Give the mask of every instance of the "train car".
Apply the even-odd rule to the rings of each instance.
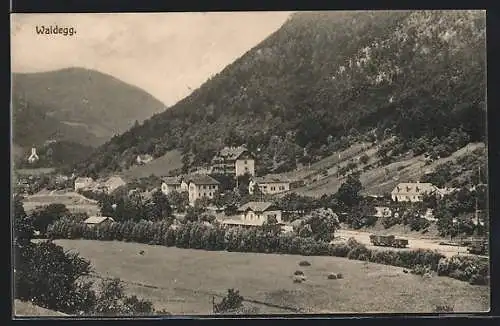
[[[370,235],[370,240],[373,245],[378,246],[392,247],[399,248],[406,248],[408,245],[408,241],[407,239],[397,238],[393,235]]]
[[[471,243],[467,250],[469,253],[477,255],[487,255],[489,250],[488,245],[488,241],[476,241]]]

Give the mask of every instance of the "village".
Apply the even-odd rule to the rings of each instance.
[[[255,171],[257,164],[255,157],[244,145],[238,147],[225,147],[212,160],[211,167],[193,168],[191,173],[156,177],[156,182],[143,189],[131,187],[123,176],[115,175],[95,180],[87,176],[52,174],[39,176],[29,175],[19,175],[16,184],[18,193],[25,195],[23,202],[24,208],[28,212],[45,207],[51,204],[63,204],[70,212],[87,216],[83,223],[91,225],[113,222],[114,218],[102,213],[96,194],[111,196],[121,189],[127,189],[127,197],[150,199],[155,192],[161,192],[165,197],[184,196],[186,200],[180,206],[172,205],[174,221],[181,221],[186,217],[187,208],[201,207],[196,213],[210,216],[209,221],[230,227],[261,228],[270,221],[279,226],[284,233],[291,232],[296,228],[309,210],[295,210],[276,203],[293,193],[294,189],[304,186],[305,181],[276,174],[257,176]],[[388,199],[381,194],[367,196],[374,203],[367,219],[397,219],[404,214],[398,207],[401,203],[417,204],[422,202],[425,196],[433,196],[438,200],[459,190],[455,188],[439,188],[431,183],[415,181],[401,182],[394,187]],[[441,241],[439,246],[436,240],[418,239],[411,241],[396,234],[370,235],[360,231],[341,228],[335,236],[342,239],[353,237],[360,240],[367,245],[404,248],[432,248],[447,254],[466,253],[470,252],[484,255],[487,251],[487,245],[482,241],[462,241],[461,244]],[[437,222],[430,207],[418,213],[418,219],[425,219],[429,224]],[[145,165],[153,160],[152,155],[137,155],[136,165]],[[32,164],[39,159],[34,147],[27,161]],[[336,219],[349,213],[337,211],[333,213]],[[226,199],[239,191],[239,199]],[[477,218],[472,221],[475,225],[484,223]],[[116,202],[112,206],[116,211]],[[457,219],[453,218],[453,223],[457,223]]]

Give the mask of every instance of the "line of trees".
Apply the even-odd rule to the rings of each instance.
[[[222,251],[289,254],[312,256],[333,256],[366,261],[409,268],[413,268],[417,265],[427,266],[434,271],[438,271],[439,262],[444,259],[443,255],[435,251],[425,250],[391,251],[372,250],[352,239],[345,243],[335,244],[324,241],[323,237],[319,235],[287,233],[280,233],[275,228],[248,229],[237,227],[227,227],[216,224],[208,225],[201,222],[188,222],[184,224],[171,224],[165,221],[160,222],[144,221],[135,222],[131,221],[120,223],[116,222],[108,224],[91,227],[84,224],[65,221],[58,221],[51,226],[49,233],[52,238],[104,240],[113,240],[126,241],[167,246],[172,247]],[[440,275],[453,277],[459,275],[462,280],[471,281],[473,276],[475,284],[485,284],[489,282],[488,261],[478,257],[465,257],[459,256],[454,258],[453,262],[460,261],[464,264],[454,264],[452,268],[442,271]],[[314,223],[309,226],[314,230]]]

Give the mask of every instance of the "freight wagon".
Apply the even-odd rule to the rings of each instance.
[[[406,248],[408,245],[408,241],[407,239],[397,238],[393,235],[370,235],[370,240],[373,245],[378,246],[382,246],[400,248]]]

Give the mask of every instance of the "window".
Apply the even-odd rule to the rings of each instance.
[[[279,189],[279,190],[283,190],[286,188],[284,186],[280,186]]]
[[[275,191],[275,187],[271,187],[271,191]]]
[[[211,191],[209,194],[210,198],[213,194]]]
[[[247,165],[247,160],[246,161],[245,159],[244,164]]]

